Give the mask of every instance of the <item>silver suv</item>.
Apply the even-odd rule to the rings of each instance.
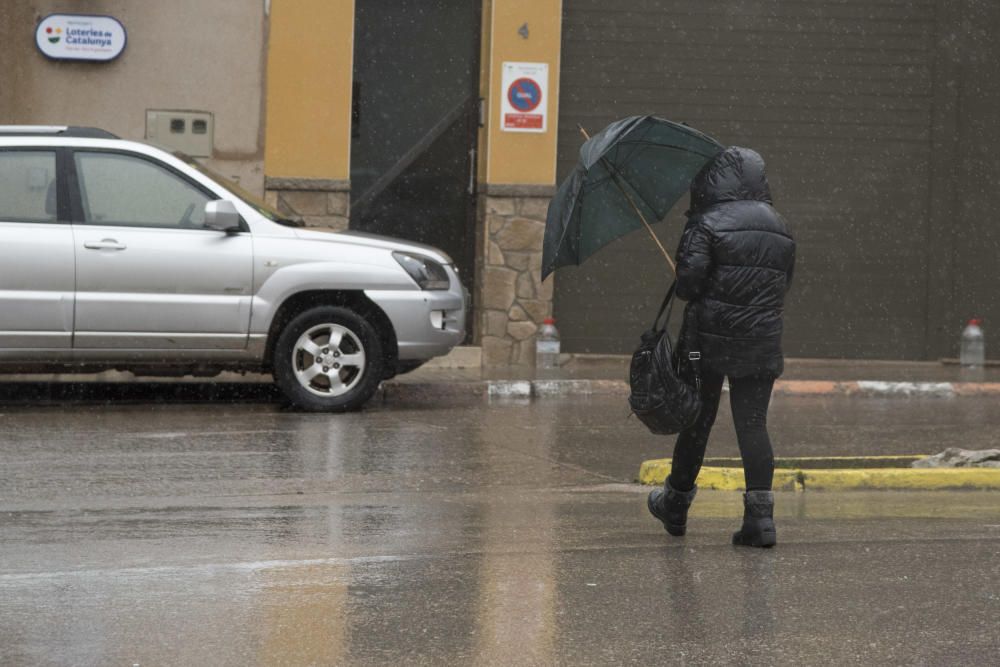
[[[0,372],[92,372],[114,368],[147,375],[213,375],[224,370],[270,372],[290,402],[302,409],[340,411],[361,407],[372,395],[381,381],[447,352],[465,338],[465,295],[453,263],[443,252],[427,246],[363,234],[308,231],[234,185],[185,157],[89,128],[9,126],[0,128]]]

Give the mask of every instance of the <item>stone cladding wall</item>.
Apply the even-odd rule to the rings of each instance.
[[[543,284],[541,277],[541,258],[546,214],[550,196],[549,189],[534,188],[523,190],[512,188],[510,194],[489,192],[482,196],[480,204],[482,220],[480,274],[477,281],[478,298],[477,325],[484,366],[534,365],[535,349],[535,334],[545,318],[551,316],[554,278],[550,276]]]
[[[283,214],[302,218],[307,227],[325,228],[340,231],[348,229],[350,210],[350,184],[346,181],[328,181],[317,179],[268,178],[265,182],[265,201]]]

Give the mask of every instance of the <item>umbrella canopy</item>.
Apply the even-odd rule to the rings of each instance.
[[[693,178],[701,168],[722,150],[723,146],[710,137],[690,127],[651,116],[635,116],[616,121],[585,142],[581,148],[579,162],[568,178],[561,184],[548,209],[543,250],[542,271],[543,279],[558,267],[569,265],[578,265],[607,244],[643,226],[646,220],[659,221],[687,191]]]

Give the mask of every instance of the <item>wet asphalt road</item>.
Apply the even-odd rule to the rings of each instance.
[[[0,387],[0,665],[658,664],[995,664],[1000,643],[1000,493],[778,493],[779,547],[770,551],[737,550],[726,544],[740,513],[738,493],[702,492],[695,505],[687,538],[671,539],[645,513],[643,490],[630,483],[642,459],[670,454],[668,444],[627,419],[620,397],[439,406],[432,398],[376,405],[362,413],[337,416],[299,414],[283,410],[268,393],[205,386],[167,400],[149,388],[119,389],[114,404],[101,402],[102,389],[84,388],[44,403],[9,384]],[[779,455],[927,453],[949,446],[995,446],[1000,413],[989,399],[775,398],[771,426]],[[709,454],[735,455],[735,439],[724,409]]]

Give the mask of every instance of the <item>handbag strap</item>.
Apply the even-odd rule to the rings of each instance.
[[[670,286],[667,292],[656,317],[653,324],[652,329],[656,331],[662,331],[666,329],[672,313],[673,303],[673,298],[675,294],[676,282],[676,278]],[[666,319],[664,320],[662,328],[658,327],[658,323],[666,310]]]

